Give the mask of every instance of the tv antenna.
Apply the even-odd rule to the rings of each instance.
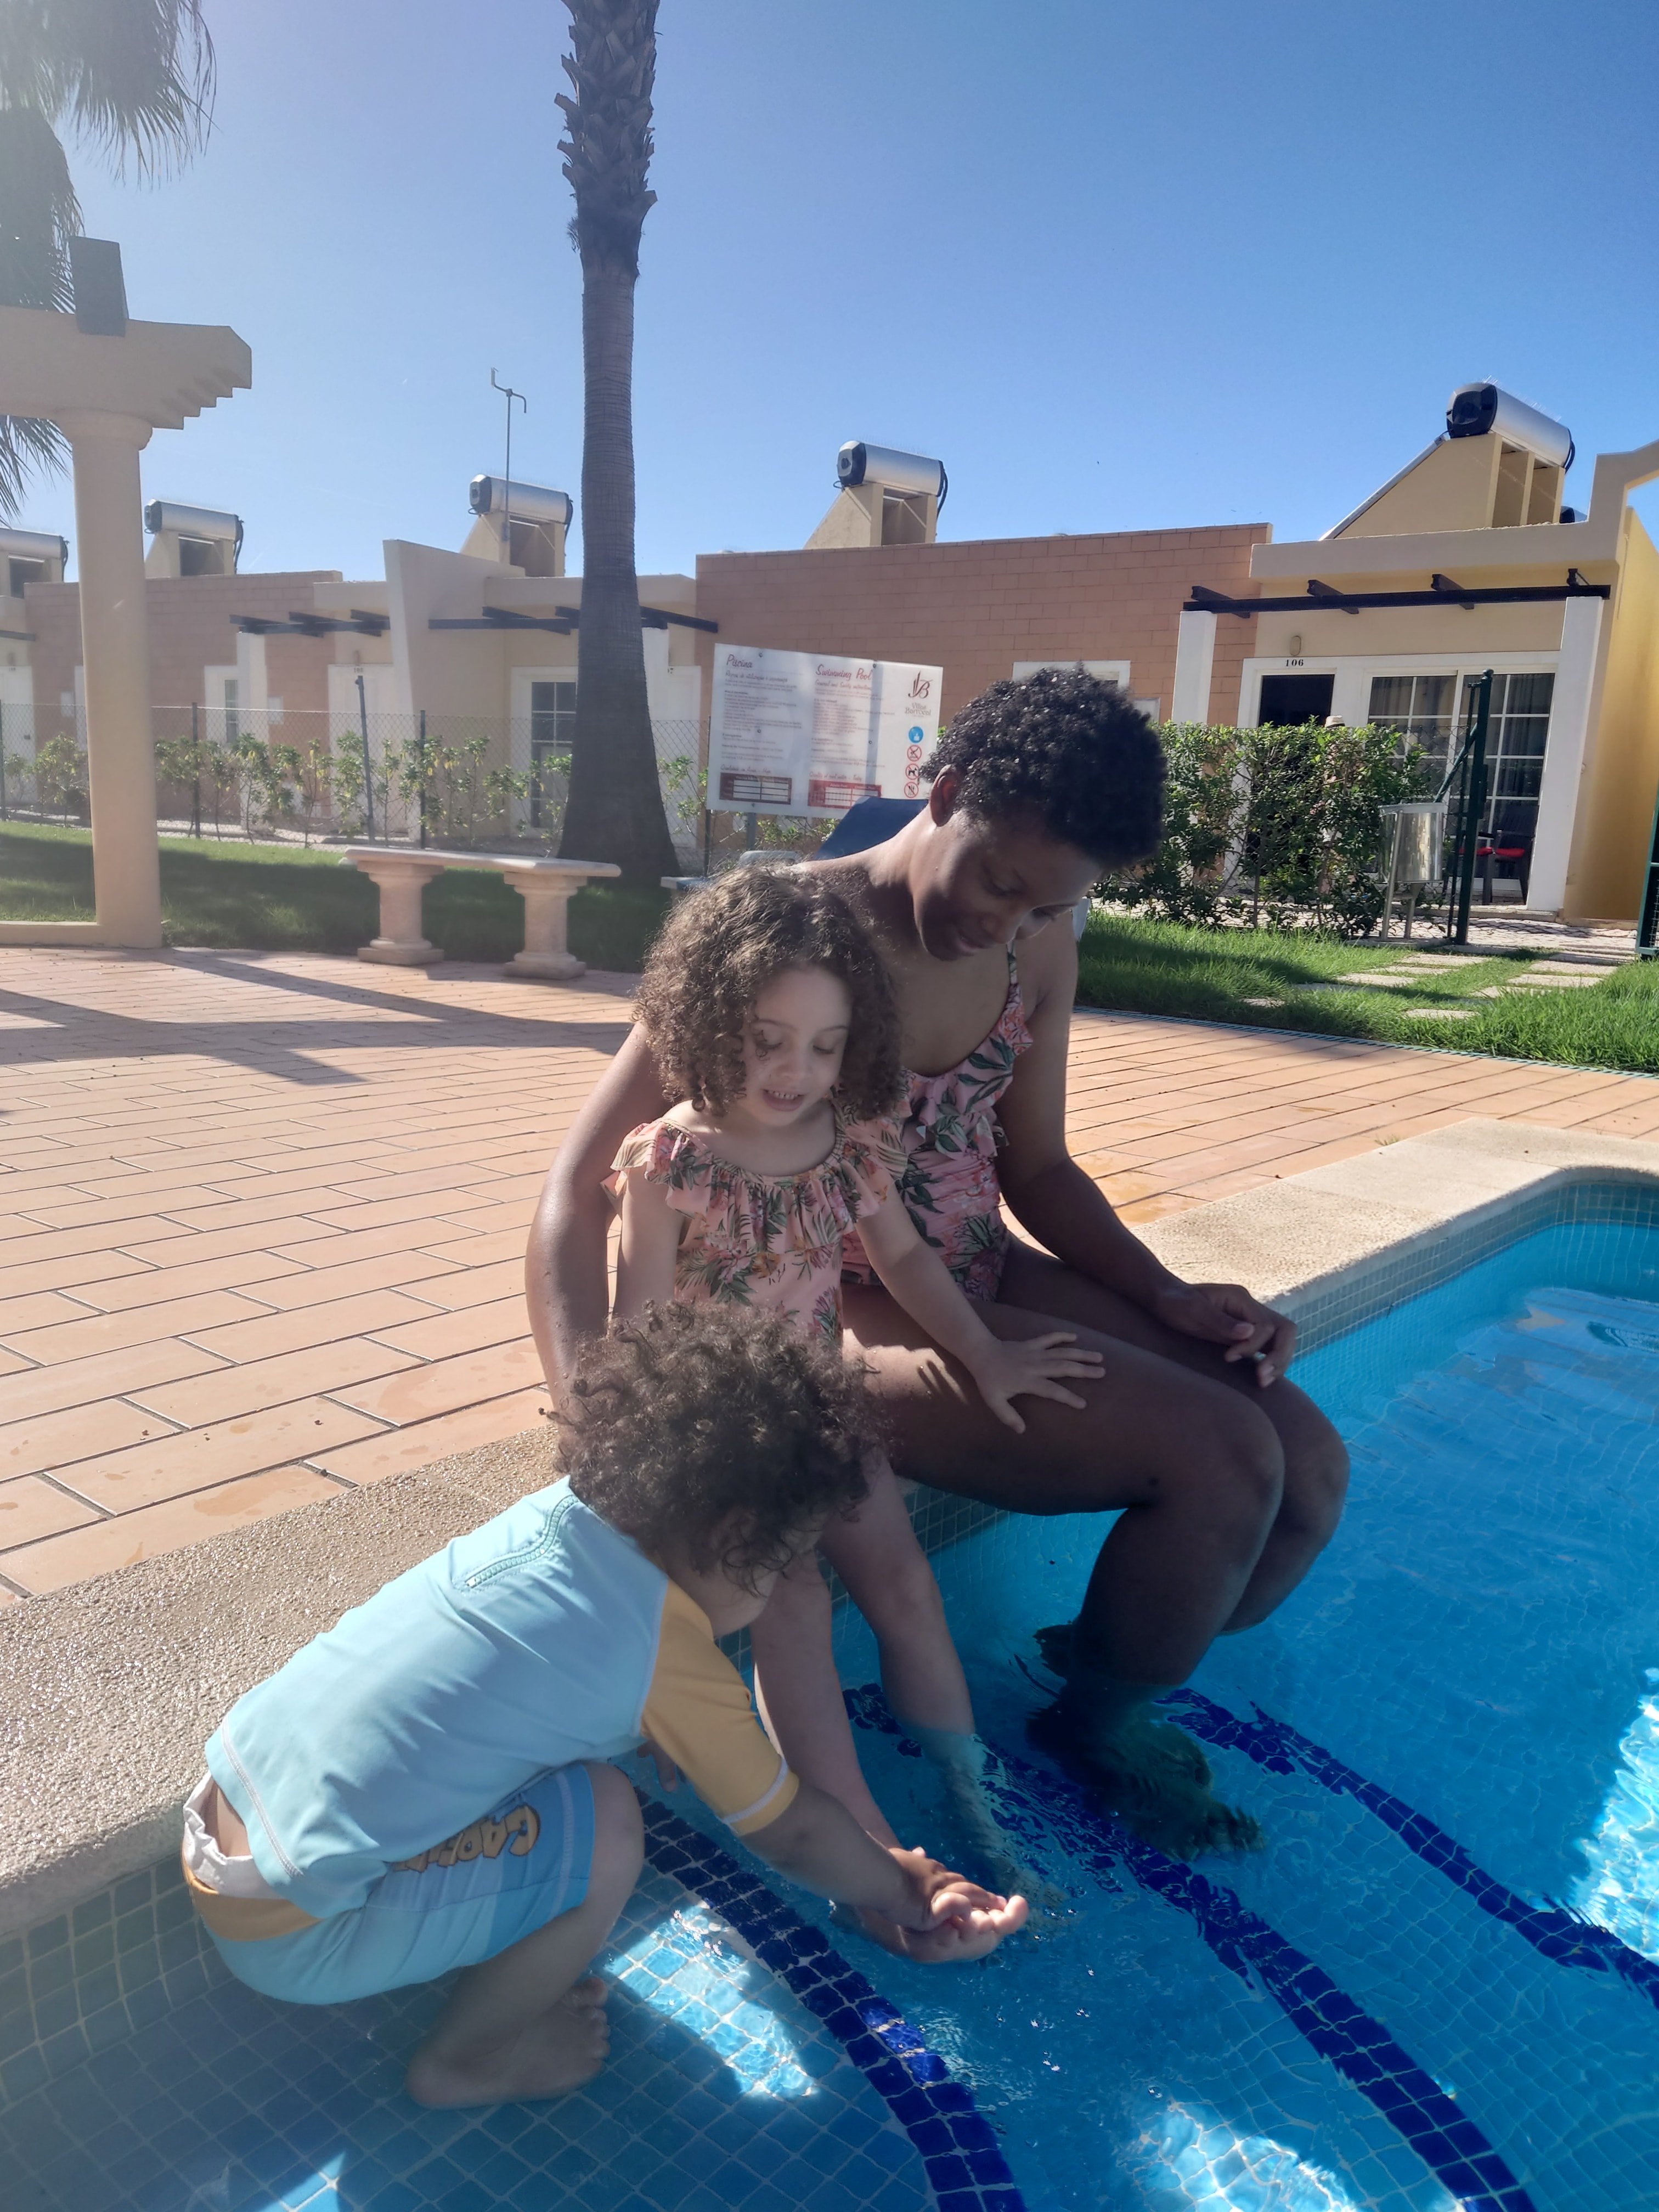
[[[512,565],[510,499],[511,495],[511,407],[515,399],[527,416],[527,401],[522,393],[498,380],[495,370],[492,366],[490,375],[492,387],[503,396],[506,403],[506,448],[505,454],[503,544],[507,565]]]

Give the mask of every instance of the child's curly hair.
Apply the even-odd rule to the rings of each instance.
[[[842,894],[813,874],[784,865],[736,869],[674,908],[647,955],[635,1006],[668,1096],[718,1116],[727,1111],[744,1089],[744,1036],[757,998],[778,975],[794,969],[823,968],[844,983],[851,1001],[848,1038],[837,1093],[850,1120],[863,1121],[892,1109],[904,1091],[898,1014],[891,981],[871,934]]]
[[[750,1589],[760,1574],[787,1567],[805,1528],[854,1507],[868,1493],[862,1458],[877,1439],[876,1417],[859,1368],[830,1341],[799,1334],[772,1312],[674,1304],[651,1308],[583,1348],[557,1418],[563,1463],[575,1494],[652,1556],[683,1547],[702,1572],[722,1568]]]

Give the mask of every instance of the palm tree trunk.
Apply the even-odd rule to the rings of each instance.
[[[635,293],[641,226],[655,196],[647,189],[658,0],[565,0],[572,18],[574,53],[563,63],[576,96],[556,95],[570,134],[559,143],[576,204],[571,234],[582,262],[585,410],[581,500],[584,560],[575,726],[561,856],[614,861],[628,878],[653,883],[676,866],[659,782],[647,701],[635,557],[635,482],[631,392]]]
[[[647,700],[635,552],[635,482],[631,397],[635,276],[612,260],[593,258],[584,268],[583,313],[585,409],[581,500],[583,562],[576,717],[569,793],[561,842],[562,855],[616,861],[627,878],[653,882],[678,867],[662,804]]]

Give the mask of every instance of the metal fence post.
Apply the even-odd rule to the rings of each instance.
[[[1488,668],[1474,687],[1474,719],[1468,745],[1467,784],[1462,810],[1457,852],[1458,871],[1454,907],[1448,921],[1455,926],[1449,931],[1452,941],[1462,946],[1468,944],[1469,915],[1480,821],[1486,801],[1487,781],[1486,758],[1493,672]]]
[[[6,791],[3,706],[0,706],[0,820],[9,819]]]
[[[191,758],[193,766],[191,836],[198,840],[202,837],[201,821],[201,793],[199,727],[198,702],[191,702]]]
[[[1637,933],[1638,956],[1647,960],[1659,957],[1659,802],[1656,802]]]
[[[427,800],[426,786],[427,767],[427,710],[422,709],[419,718],[418,750],[418,774],[419,846],[424,849],[427,843]]]
[[[364,805],[367,841],[372,842],[374,836],[372,776],[372,762],[367,713],[364,678],[360,670],[355,679],[359,696],[362,755],[365,780]]]

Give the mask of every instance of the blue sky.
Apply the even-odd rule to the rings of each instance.
[[[1456,383],[1488,375],[1569,422],[1583,456],[1659,437],[1659,167],[1651,159],[1659,11],[1629,0],[662,0],[653,210],[644,234],[635,376],[641,569],[689,568],[700,550],[799,545],[830,501],[836,447],[855,435],[943,456],[952,482],[941,534],[961,538],[1268,520],[1280,538],[1317,534],[1431,440]],[[213,141],[185,176],[155,189],[108,182],[88,154],[74,155],[89,232],[120,240],[136,316],[233,324],[253,349],[254,388],[149,448],[144,490],[241,512],[246,568],[325,567],[378,576],[386,535],[459,544],[470,477],[501,463],[501,405],[488,384],[492,365],[530,396],[514,430],[514,474],[580,489],[580,283],[556,146],[564,10],[549,0],[208,0],[221,76]],[[43,483],[23,520],[74,536],[69,485]],[[1581,460],[1567,496],[1586,504],[1590,469]]]

